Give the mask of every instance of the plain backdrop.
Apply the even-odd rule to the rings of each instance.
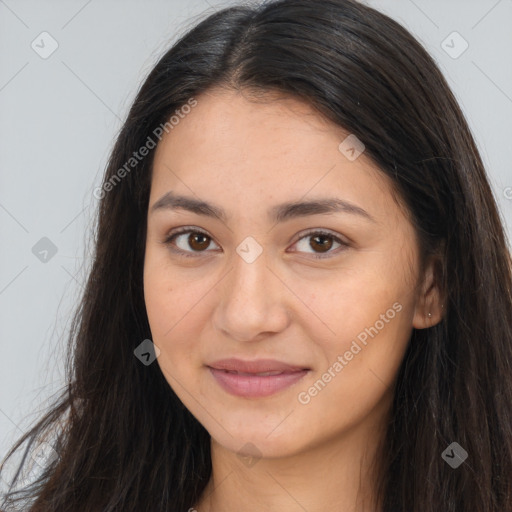
[[[234,5],[235,1],[197,0],[66,0],[0,0],[0,349],[0,458],[46,407],[48,398],[64,384],[64,353],[71,316],[82,290],[92,248],[88,242],[94,212],[98,202],[91,192],[100,184],[110,149],[137,90],[147,73],[173,41],[200,19],[220,7]],[[368,4],[398,20],[418,38],[438,63],[447,78],[467,118],[481,152],[509,235],[512,239],[512,0],[367,0]]]

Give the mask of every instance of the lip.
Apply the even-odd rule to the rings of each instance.
[[[293,365],[276,360],[266,359],[247,361],[233,358],[216,361],[207,365],[210,372],[221,387],[230,394],[241,397],[254,398],[270,396],[291,386],[304,377],[311,370],[302,366]]]

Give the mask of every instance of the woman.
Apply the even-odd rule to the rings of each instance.
[[[12,450],[28,439],[52,452],[42,476],[25,494],[27,511],[144,511],[318,510],[390,512],[508,512],[512,510],[512,267],[505,234],[480,156],[462,112],[433,60],[409,33],[385,15],[352,0],[281,0],[254,7],[233,7],[217,12],[192,29],[162,57],[139,91],[114,148],[100,189],[94,192],[100,202],[94,264],[72,329],[68,388],[51,410]],[[4,508],[22,496],[7,496]]]

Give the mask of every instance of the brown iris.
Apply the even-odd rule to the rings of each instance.
[[[318,249],[315,247],[316,243],[320,249],[318,252],[326,252],[330,249],[331,249],[333,242],[332,237],[331,237],[327,235],[318,235],[311,238],[310,246],[314,249]],[[316,242],[318,240],[324,240],[323,244],[322,242],[321,242],[317,244]],[[324,241],[327,240],[327,242]]]
[[[191,248],[195,250],[199,251],[203,250],[207,248],[210,242],[210,238],[202,233],[191,233],[188,238],[188,242]],[[197,241],[201,239],[203,241]]]

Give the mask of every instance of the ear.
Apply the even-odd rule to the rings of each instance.
[[[418,290],[412,325],[417,329],[422,329],[431,327],[437,324],[442,320],[444,312],[444,305],[439,280],[440,272],[438,272],[440,262],[438,257],[432,257],[427,263],[425,267],[424,274]]]

